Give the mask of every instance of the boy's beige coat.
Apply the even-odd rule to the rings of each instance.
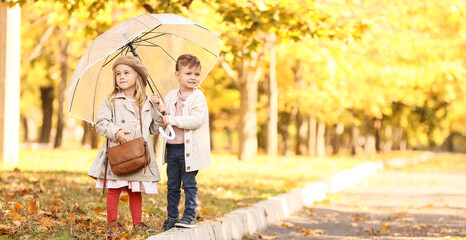
[[[109,147],[117,145],[115,135],[118,130],[127,130],[132,132],[126,135],[127,140],[131,140],[141,136],[140,124],[131,102],[126,97],[123,93],[118,93],[115,98],[116,114],[116,119],[113,119],[113,109],[108,99],[105,99],[100,108],[96,124],[95,126],[98,133],[109,140]],[[158,127],[163,125],[162,115],[156,110],[156,106],[150,101],[148,97],[141,110],[143,130],[143,136],[148,145],[151,159],[149,167],[151,171],[146,168],[146,174],[143,169],[131,174],[123,176],[116,176],[108,166],[107,179],[130,181],[160,181],[161,177],[156,163],[151,134],[158,134]],[[104,143],[97,155],[92,165],[88,175],[94,178],[104,178],[106,155],[106,143]]]
[[[177,93],[180,89],[175,89],[168,93],[165,99],[166,108],[169,114],[169,124],[185,129],[184,134],[185,156],[185,168],[186,172],[195,171],[206,167],[210,165],[210,146],[209,123],[209,116],[207,103],[204,95],[201,91],[197,89],[189,96],[187,98],[182,106],[182,116],[175,116],[176,111]],[[164,137],[163,152],[163,163],[166,164],[166,147],[167,141]]]

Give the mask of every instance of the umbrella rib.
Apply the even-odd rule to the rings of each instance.
[[[142,37],[135,40],[134,43],[139,43],[137,42],[145,41],[149,40],[154,39],[167,34],[168,33],[162,33],[156,36],[153,36],[148,38],[142,39]]]
[[[212,52],[206,48],[194,42],[187,38],[176,34],[170,33],[163,33],[163,34],[156,36],[158,37],[164,35],[171,35],[176,36],[192,43],[195,45],[196,45],[203,49],[214,56],[218,58],[218,54],[216,54]],[[143,41],[147,39],[144,39],[138,38],[139,41]],[[196,26],[198,26],[197,24]],[[201,28],[203,28],[202,26]]]
[[[127,45],[126,45],[122,47],[119,53],[118,53],[114,56],[108,61],[104,62],[104,65],[103,63],[102,68],[109,64],[111,62],[116,58],[126,49],[128,49]]]
[[[157,25],[156,27],[154,27],[149,31],[143,33],[139,36],[134,39],[133,42],[134,43],[135,43],[147,35],[151,33],[155,30],[161,26],[161,24]]]
[[[98,73],[97,76],[97,80],[95,82],[94,92],[93,96],[92,111],[92,121],[94,122],[95,113],[94,108],[95,110],[96,95],[97,87],[100,77],[101,72],[104,66],[107,65],[110,61],[107,62],[107,60],[109,56],[107,56],[105,61],[104,62],[105,65],[104,65],[100,68]],[[119,54],[115,55],[118,56],[118,55]]]

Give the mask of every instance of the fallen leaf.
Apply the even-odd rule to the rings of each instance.
[[[120,200],[124,202],[129,202],[129,195],[125,194],[123,194],[120,196]]]
[[[374,232],[374,229],[372,228],[365,228],[364,227],[363,232],[367,232],[372,233]]]
[[[408,211],[405,211],[397,213],[398,216],[404,216],[408,214]]]
[[[28,201],[29,204],[28,209],[28,214],[31,215],[32,215],[32,216],[37,214],[36,201],[35,199],[32,199]]]
[[[353,214],[352,216],[351,214],[352,220],[353,221],[366,221],[366,218],[364,218],[360,216],[357,214]]]
[[[13,221],[13,223],[16,227],[20,227],[22,223],[21,221]]]
[[[43,231],[46,231],[51,229],[55,224],[53,220],[52,221],[51,217],[45,217],[39,220],[40,224],[41,222],[41,226],[38,227]]]
[[[270,240],[272,240],[276,238],[278,236],[272,235],[274,236],[270,236],[264,235],[259,233],[259,239]]]
[[[294,227],[294,224],[290,223],[283,223],[279,226],[290,228],[290,227]]]
[[[381,233],[385,233],[389,231],[389,225],[388,224],[384,224],[381,229],[380,232]]]
[[[432,204],[428,204],[428,205],[421,207],[424,208],[428,208],[433,209],[434,207],[434,205]]]
[[[98,207],[93,210],[97,213],[101,213],[105,211],[105,209]]]
[[[24,210],[24,206],[17,202],[13,202],[13,206],[12,211],[17,213],[22,214],[20,213]]]

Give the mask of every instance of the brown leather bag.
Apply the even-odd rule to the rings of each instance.
[[[127,142],[110,148],[108,142],[109,141],[107,138],[107,160],[105,164],[105,171],[103,191],[105,194],[106,185],[106,181],[108,165],[110,165],[112,172],[116,175],[122,175],[129,174],[144,168],[144,175],[146,167],[150,165],[150,155],[147,144],[143,137],[139,137]],[[143,135],[142,128],[142,115],[140,110],[139,118],[140,124],[141,135]],[[149,167],[149,171],[153,174]],[[115,118],[115,112],[114,115]]]
[[[143,137],[139,137],[125,143],[107,149],[107,153],[109,161],[110,167],[113,173],[117,175],[122,175],[131,173],[147,167],[150,163],[150,156],[147,145]]]

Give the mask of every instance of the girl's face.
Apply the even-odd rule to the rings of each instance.
[[[178,72],[177,70],[175,73],[176,78],[179,80],[180,89],[183,90],[191,90],[198,86],[199,85],[201,70],[201,66],[191,66],[193,67],[185,66],[181,66],[181,67]]]
[[[133,93],[136,87],[137,75],[138,73],[131,67],[127,65],[123,64],[120,64],[115,67],[115,77],[117,86],[125,92],[131,92],[132,89]]]

